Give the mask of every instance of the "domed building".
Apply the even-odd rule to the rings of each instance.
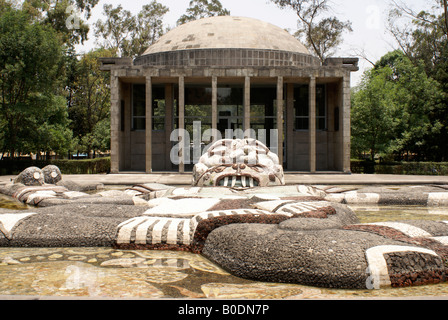
[[[310,172],[325,171],[350,172],[350,73],[358,70],[358,58],[329,58],[322,64],[318,58],[312,56],[306,47],[286,31],[269,23],[250,18],[226,16],[220,16],[193,21],[173,29],[148,48],[143,55],[133,60],[129,58],[101,58],[102,70],[111,72],[111,164],[113,173],[135,171],[139,172],[172,171],[184,172],[191,170],[206,146],[213,139],[250,137],[259,139],[277,153],[286,171]],[[185,129],[187,133],[180,139],[177,129]],[[184,149],[179,153],[179,140],[184,141]]]

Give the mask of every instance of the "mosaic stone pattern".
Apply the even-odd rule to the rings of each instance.
[[[62,180],[57,185],[29,186],[18,184],[3,187],[1,192],[30,205],[31,210],[0,212],[0,247],[107,247],[128,250],[157,250],[186,251],[202,255],[234,275],[244,279],[268,282],[300,284],[326,288],[371,289],[445,283],[448,264],[448,221],[405,220],[390,222],[360,223],[351,209],[343,202],[360,203],[379,202],[388,191],[384,189],[349,190],[343,187],[280,186],[266,188],[260,187],[244,190],[221,187],[211,188],[177,188],[156,184],[140,185],[124,190],[102,190],[93,194],[81,186],[75,186]],[[427,204],[436,199],[439,209],[443,209],[445,193],[440,188],[430,187],[424,190],[415,187],[414,193],[408,193],[409,199],[427,199]],[[137,259],[131,260],[114,260],[103,263],[121,265],[139,265],[145,261]],[[405,189],[396,188],[388,197],[389,201],[402,201]]]

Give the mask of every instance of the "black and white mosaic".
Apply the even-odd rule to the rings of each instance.
[[[409,220],[362,224],[347,204],[364,204],[395,203],[435,205],[440,209],[448,208],[448,194],[442,186],[351,189],[347,187],[321,186],[281,186],[248,188],[210,187],[177,188],[158,184],[137,185],[124,190],[103,190],[101,185],[82,186],[62,179],[55,184],[27,185],[19,182],[1,187],[0,192],[28,205],[28,210],[0,212],[0,247],[107,247],[130,250],[162,250],[185,251],[201,254],[236,276],[247,279],[268,282],[291,283],[330,288],[380,289],[386,287],[398,287],[445,282],[448,263],[448,221],[431,221]]]

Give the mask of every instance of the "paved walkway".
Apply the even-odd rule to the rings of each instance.
[[[448,176],[418,176],[396,175],[377,175],[349,174],[314,174],[286,173],[285,178],[287,185],[294,185],[300,184],[309,185],[448,185]],[[128,174],[75,175],[63,175],[63,179],[81,183],[102,183],[105,185],[130,185],[148,183],[158,183],[177,186],[181,185],[185,186],[191,184],[191,173],[181,174],[170,173],[140,174],[134,174],[126,173]],[[9,183],[16,176],[0,176],[0,185]]]

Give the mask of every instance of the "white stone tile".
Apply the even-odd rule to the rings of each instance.
[[[133,202],[135,206],[141,206],[148,207],[148,202],[145,200],[139,197],[135,196],[133,197],[132,198]]]
[[[147,238],[148,228],[155,223],[159,219],[153,218],[147,218],[147,220],[138,226],[136,230],[136,236],[135,243],[138,244],[147,244]]]
[[[444,206],[448,205],[448,192],[442,192],[438,193],[429,193],[428,196],[428,201],[427,205],[430,206],[436,206],[434,207],[440,206]]]
[[[431,237],[430,239],[434,240],[444,245],[448,246],[448,236],[442,236],[440,237]]]
[[[115,197],[132,196],[120,190],[109,190],[98,193],[98,195],[104,197]]]
[[[261,210],[266,210],[270,212],[272,212],[278,207],[285,204],[293,202],[293,200],[274,200],[272,201],[267,201],[259,202],[254,205],[255,207]]]
[[[63,192],[64,197],[71,199],[76,198],[89,196],[89,194],[83,192],[73,191]]]
[[[256,197],[263,200],[272,200],[272,201],[276,200],[280,200],[282,195],[278,194],[254,194],[253,197]]]
[[[144,214],[154,216],[158,215],[161,216],[184,217],[191,217],[198,213],[205,212],[220,202],[220,199],[212,198],[192,198],[188,199],[184,199],[169,201],[163,203],[146,211]]]
[[[346,203],[351,204],[378,204],[378,203],[380,199],[380,195],[376,193],[365,193],[349,192],[345,194],[345,199]]]
[[[118,228],[117,243],[120,244],[126,244],[130,243],[131,236],[133,229],[139,225],[139,224],[144,223],[147,219],[147,217],[136,217],[138,218],[133,218],[122,223],[116,228]]]
[[[343,194],[328,194],[325,198],[325,200],[336,203],[342,203],[344,201],[345,197],[345,195]]]
[[[172,191],[172,195],[177,196],[190,196],[198,194],[201,189],[202,188],[196,187],[195,187],[187,189],[188,188],[177,188]]]
[[[170,220],[168,219],[160,219],[158,223],[153,227],[152,234],[152,244],[160,244],[162,241],[162,236],[163,230],[166,225]]]
[[[422,229],[408,224],[395,222],[379,222],[377,223],[370,223],[373,225],[384,226],[392,228],[401,232],[405,234],[410,237],[423,237],[427,238],[432,236],[431,234]]]
[[[22,213],[20,214],[1,214],[0,217],[0,229],[9,240],[12,236],[11,232],[16,225],[22,220],[30,216],[38,214],[36,213]]]
[[[176,245],[178,241],[177,240],[177,231],[179,224],[183,221],[188,221],[189,223],[189,218],[188,220],[184,219],[172,219],[168,229],[167,238],[167,244]]]
[[[331,205],[331,204],[325,201],[320,201],[316,202],[296,202],[288,203],[277,210],[276,213],[280,214],[284,214],[290,216],[294,215],[290,212],[294,212],[294,214],[299,214],[312,211],[315,211],[321,208],[327,207]]]

